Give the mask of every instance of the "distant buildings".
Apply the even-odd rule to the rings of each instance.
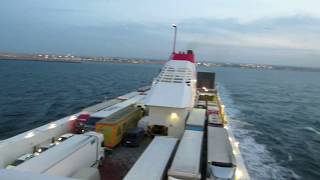
[[[61,55],[49,54],[27,54],[5,53],[0,53],[0,60],[15,60],[44,61],[48,61],[52,62],[56,61],[63,62],[73,62],[71,63],[77,62],[77,63],[85,61],[101,62],[112,63],[147,64],[163,64],[167,60],[157,60],[137,58],[125,58],[119,57],[97,56],[77,56],[69,54],[65,55],[59,54]],[[314,71],[320,71],[320,68],[297,67],[287,66],[275,66],[262,64],[240,63],[223,63],[204,61],[198,61],[197,64],[198,66],[209,67],[231,67],[235,68],[256,69],[264,69],[291,70]]]

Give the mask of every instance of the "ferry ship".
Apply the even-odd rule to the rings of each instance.
[[[232,130],[228,125],[228,119],[214,82],[215,76],[214,72],[197,72],[195,56],[192,50],[185,52],[175,52],[175,44],[176,38],[174,38],[173,52],[168,60],[164,65],[160,73],[153,81],[151,85],[84,109],[79,112],[7,139],[0,142],[0,180],[14,180],[27,179],[38,180],[42,179],[51,180],[111,180],[115,179],[136,180],[196,180],[200,179],[225,180],[250,180],[249,175],[239,149],[239,143],[232,134]],[[175,37],[177,29],[174,25]]]

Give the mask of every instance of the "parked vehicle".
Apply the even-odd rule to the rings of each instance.
[[[211,114],[217,114],[218,115],[220,111],[218,107],[219,106],[208,106],[207,108],[209,116]]]
[[[222,119],[220,118],[218,114],[209,114],[208,117],[208,124],[209,126],[222,127],[224,126]]]
[[[144,130],[144,129],[137,127],[135,128],[128,129],[126,136],[124,141],[127,146],[131,146],[135,147],[139,146],[141,141],[143,140],[145,131]]]
[[[113,114],[97,122],[95,126],[95,130],[98,132],[102,133],[104,136],[104,145],[109,148],[113,148],[114,147],[122,141],[126,133],[129,128],[136,127],[138,120],[142,117],[142,113],[141,109],[131,106],[123,110]]]
[[[88,114],[83,114],[79,115],[75,121],[74,132],[78,134],[80,134],[84,133],[85,124],[88,120],[90,117],[90,115]]]
[[[162,136],[158,136],[153,139],[153,140],[143,153],[136,162],[127,174],[124,179],[125,180],[141,180],[145,179],[152,180],[163,180],[166,175],[166,171],[168,164],[169,161],[175,149],[177,142],[177,138],[174,138]]]
[[[235,176],[236,164],[236,160],[233,153],[232,147],[228,138],[229,138],[228,133],[226,129],[221,127],[216,127],[208,126],[208,144],[207,148],[208,158],[208,167],[211,179],[231,179]]]
[[[201,161],[201,157],[203,138],[203,131],[185,130],[185,131],[182,138],[180,142],[172,163],[171,166],[168,171],[168,180],[175,180],[180,179],[180,180],[184,179],[191,180],[200,180],[201,178],[200,165]]]
[[[148,125],[150,118],[149,116],[145,116],[143,117],[138,121],[137,126],[138,127],[144,129],[145,133],[147,134],[148,129]]]
[[[186,123],[186,129],[188,130],[203,131],[205,126],[206,115],[206,111],[205,109],[193,108],[190,113]]]
[[[34,157],[34,154],[28,153],[26,154],[22,156],[21,156],[14,161],[14,162],[10,164],[5,168],[9,169],[13,168],[32,158]]]
[[[35,173],[52,175],[70,177],[78,171],[83,168],[87,168],[92,167],[99,164],[100,160],[104,157],[104,150],[101,146],[103,141],[103,137],[101,134],[93,132],[83,134],[79,135],[75,135],[65,141],[59,145],[52,147],[51,149],[41,153],[41,155],[35,157],[30,160],[23,163],[16,167],[17,170],[34,172]]]

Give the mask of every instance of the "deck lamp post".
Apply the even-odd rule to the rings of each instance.
[[[177,25],[176,24],[172,24],[172,26],[174,29],[174,35],[173,48],[173,53],[175,53],[176,40],[177,32]]]

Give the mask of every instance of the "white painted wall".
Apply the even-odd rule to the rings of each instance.
[[[168,136],[179,138],[181,137],[184,131],[186,118],[188,114],[188,109],[186,108],[175,108],[165,107],[149,106],[149,118],[150,116],[149,126],[154,125],[160,125],[168,127]]]

